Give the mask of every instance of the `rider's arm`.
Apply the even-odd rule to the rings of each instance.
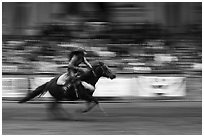
[[[97,76],[95,72],[94,73],[93,68],[89,62],[87,61],[85,57],[84,58],[84,62],[92,71],[95,76]]]
[[[68,64],[67,69],[69,70],[70,69],[75,70],[79,70],[80,68],[74,65],[74,61],[75,63],[77,59],[77,56],[73,56]]]
[[[92,67],[90,63],[89,63],[85,57],[84,58],[84,62],[91,70],[92,68]]]

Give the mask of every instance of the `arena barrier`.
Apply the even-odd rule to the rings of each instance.
[[[161,77],[155,76],[139,76],[136,80],[136,86],[137,84],[136,93],[137,95],[135,96],[148,97],[156,97],[160,96],[173,97],[181,97],[186,95],[186,82],[185,77],[171,77],[159,76]]]
[[[29,88],[29,83],[28,78],[17,77],[13,78],[15,77],[8,77],[6,78],[2,78],[2,97],[21,97],[26,96],[24,95],[28,92]]]
[[[101,97],[160,97],[164,96],[171,97],[184,97],[186,94],[186,78],[184,77],[168,76],[140,76],[136,77],[131,77],[133,78],[125,77],[119,77],[113,80],[108,79],[104,78],[101,78],[96,85],[96,91],[94,92],[94,96]],[[54,77],[48,77],[36,76],[34,77],[25,77],[21,78],[7,77],[3,77],[2,84],[3,89],[1,90],[3,91],[2,96],[5,97],[22,97],[33,90],[37,87],[53,78]],[[43,97],[50,97],[50,93],[46,93]]]

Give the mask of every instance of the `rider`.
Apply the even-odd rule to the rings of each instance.
[[[67,77],[64,87],[63,85],[64,90],[68,90],[67,89],[70,85],[71,83],[74,87],[77,94],[77,90],[76,85],[74,82],[75,79],[76,81],[76,74],[79,72],[84,72],[82,68],[79,67],[80,64],[83,63],[87,66],[88,66],[88,68],[92,70],[92,66],[91,65],[87,60],[85,57],[86,51],[84,49],[80,48],[78,48],[78,49],[71,52],[69,56],[69,62],[67,68]],[[87,88],[91,90],[95,90],[95,87],[93,85],[83,82],[82,84]],[[94,71],[93,72],[94,74]]]

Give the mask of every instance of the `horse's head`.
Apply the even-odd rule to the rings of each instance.
[[[109,69],[107,65],[106,65],[102,62],[98,62],[97,64],[93,66],[94,72],[95,72],[97,76],[102,77],[106,77],[112,79],[116,78],[116,75]]]

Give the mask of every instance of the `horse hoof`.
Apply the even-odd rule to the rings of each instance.
[[[79,110],[74,111],[77,113],[81,113],[79,114],[84,113],[88,112],[89,111],[79,109]]]
[[[80,113],[85,113],[89,112],[85,110]]]
[[[26,101],[18,101],[18,103],[24,103]]]
[[[81,110],[76,110],[75,113],[81,113],[83,111]]]

